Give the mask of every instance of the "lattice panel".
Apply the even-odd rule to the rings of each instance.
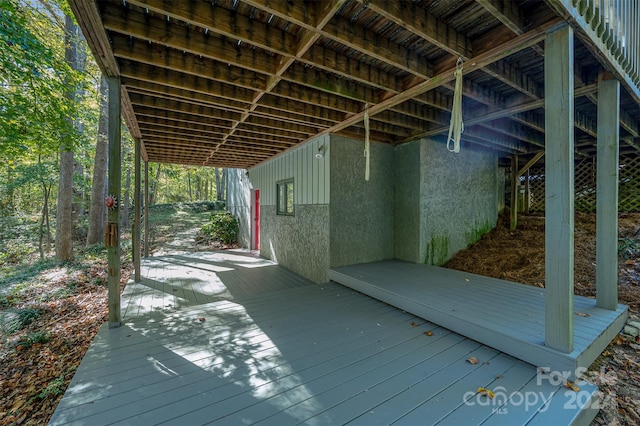
[[[632,212],[640,212],[640,156],[625,156],[620,158],[619,179],[619,211]],[[596,212],[596,163],[594,158],[577,163],[575,169],[575,210],[583,212]],[[529,185],[530,189],[530,212],[536,213],[545,212],[545,182],[544,167],[534,167],[530,169]]]
[[[619,210],[627,212],[640,212],[640,156],[636,155],[632,156],[623,157],[620,159],[619,180]]]
[[[530,194],[529,198],[530,202],[530,212],[535,213],[540,212],[544,212],[545,206],[545,182],[544,167],[535,166],[530,169],[529,178],[529,182]]]
[[[596,163],[594,159],[583,160],[577,163],[576,163],[574,175],[575,197],[575,211],[586,212],[595,212],[596,208]]]

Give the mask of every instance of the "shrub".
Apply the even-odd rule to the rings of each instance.
[[[204,237],[219,241],[224,244],[229,244],[237,242],[238,228],[238,223],[235,217],[229,212],[217,211],[211,214],[209,222],[202,226],[201,231]]]
[[[29,332],[19,340],[16,344],[16,346],[21,346],[24,348],[28,348],[38,343],[47,343],[51,337],[45,332],[39,331],[37,332]]]

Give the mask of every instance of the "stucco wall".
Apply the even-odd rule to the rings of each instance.
[[[498,167],[496,153],[465,147],[457,154],[449,152],[444,144],[428,140],[421,140],[420,147],[421,174],[420,178],[421,244],[419,257],[424,263],[441,265],[454,254],[479,239],[481,235],[494,227],[498,216]]]
[[[250,213],[250,194],[251,184],[246,174],[246,170],[242,169],[227,169],[227,194],[226,207],[238,220],[239,227],[238,244],[245,248],[250,247],[251,230]]]
[[[372,142],[371,148],[370,180],[365,182],[365,159],[363,153],[365,143],[336,136],[331,136],[331,157],[330,180],[331,194],[330,215],[331,219],[330,230],[330,258],[332,267],[361,263],[393,258],[394,210],[394,192],[393,145]]]
[[[291,270],[315,282],[326,282],[329,265],[329,205],[295,205],[295,216],[276,215],[276,206],[263,206],[261,213],[261,243],[260,252],[261,256],[271,259]]]
[[[395,209],[394,232],[394,254],[395,258],[416,263],[424,262],[424,258],[420,256],[421,239],[420,228],[421,206],[419,197],[420,191],[420,177],[421,173],[420,160],[420,142],[413,142],[398,146],[395,150],[394,160],[395,170],[395,196],[394,205]]]

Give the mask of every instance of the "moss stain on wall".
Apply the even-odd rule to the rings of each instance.
[[[448,260],[449,256],[449,251],[450,241],[448,235],[434,235],[426,245],[425,264],[438,265],[438,266],[444,264]]]
[[[472,244],[480,240],[483,235],[491,231],[495,227],[488,222],[488,221],[483,223],[475,221],[473,229],[465,233],[465,240],[467,244]]]

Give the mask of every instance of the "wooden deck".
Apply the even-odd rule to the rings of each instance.
[[[384,261],[332,269],[329,273],[330,279],[421,317],[534,365],[555,372],[565,372],[571,375],[580,367],[588,368],[624,326],[627,316],[627,307],[620,304],[615,312],[595,307],[595,299],[574,296],[574,350],[570,353],[563,353],[545,346],[545,289],[515,283],[434,266],[415,264],[399,261]]]
[[[170,255],[145,261],[143,283],[126,287],[123,297],[125,325],[116,329],[101,328],[53,416],[49,424],[132,424],[138,426],[156,424],[194,425],[199,424],[397,424],[555,424],[588,423],[596,413],[590,403],[596,398],[596,387],[582,382],[579,394],[546,380],[538,380],[536,368],[501,352],[334,282],[316,285],[272,263],[240,253]],[[475,393],[480,386],[497,392],[493,400]],[[476,365],[466,361],[473,356],[479,361]],[[574,406],[575,401],[588,408]]]

